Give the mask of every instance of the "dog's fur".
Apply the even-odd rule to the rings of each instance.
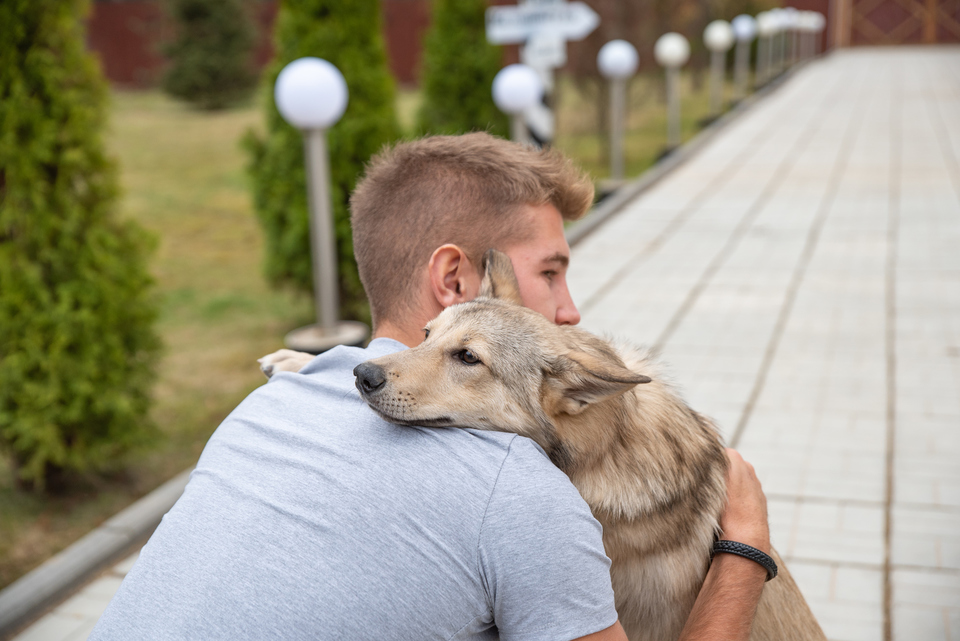
[[[605,550],[612,561],[611,576],[620,620],[630,640],[677,640],[702,585],[724,502],[726,461],[719,435],[710,420],[690,409],[661,377],[655,362],[641,351],[613,345],[576,327],[555,325],[541,315],[521,306],[517,283],[508,256],[490,251],[485,258],[486,272],[478,299],[448,308],[427,325],[427,339],[418,347],[369,361],[356,368],[358,390],[371,408],[388,421],[407,425],[472,428],[512,432],[532,438],[569,477],[602,525]],[[752,631],[751,640],[819,640],[826,639],[782,561],[774,551],[781,574],[765,586]],[[293,353],[270,358],[285,370],[301,363]]]

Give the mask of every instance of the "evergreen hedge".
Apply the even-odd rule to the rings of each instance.
[[[95,60],[86,53],[81,19],[87,7],[86,0],[4,0],[0,5],[0,448],[12,457],[20,482],[42,489],[49,478],[65,471],[107,468],[127,449],[142,442],[154,433],[146,421],[153,368],[160,344],[151,327],[156,315],[143,253],[150,241],[139,228],[114,216],[117,188],[115,167],[104,153],[103,134],[107,90]]]
[[[454,134],[486,130],[496,135],[509,136],[509,119],[494,104],[491,91],[493,79],[502,66],[501,48],[488,44],[485,33],[485,20],[486,0],[433,0],[432,22],[425,41],[422,74],[423,103],[418,115],[418,127],[422,133],[441,134]]]
[[[394,84],[387,67],[378,0],[282,0],[275,30],[276,59],[265,74],[264,96],[267,112],[267,137],[248,134],[245,142],[250,154],[249,170],[252,177],[255,209],[266,235],[265,273],[272,283],[290,285],[304,292],[312,293],[311,258],[309,240],[309,223],[302,134],[282,119],[274,103],[273,88],[278,74],[286,64],[301,57],[310,56],[326,59],[338,68],[346,79],[349,91],[349,102],[345,115],[327,133],[331,173],[331,193],[337,243],[341,317],[369,321],[369,310],[354,260],[348,206],[349,195],[370,156],[395,139],[398,130],[394,108]]]
[[[253,71],[251,57],[256,34],[243,0],[169,0],[169,9],[176,26],[176,40],[165,50],[172,63],[163,80],[164,90],[172,96],[185,100],[205,109],[220,109],[248,97],[256,86],[256,76]]]

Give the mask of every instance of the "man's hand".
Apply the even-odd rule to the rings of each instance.
[[[718,554],[712,561],[703,585],[680,637],[680,641],[748,641],[766,576],[766,570],[754,561],[729,554]],[[727,477],[727,504],[720,520],[723,539],[741,542],[769,553],[770,546],[765,497],[753,467],[734,450],[727,449],[728,468]]]
[[[727,448],[726,453],[728,462],[727,479],[727,503],[719,522],[722,530],[721,538],[746,544],[770,554],[770,542],[766,500],[759,480],[752,465],[744,460],[737,451]]]

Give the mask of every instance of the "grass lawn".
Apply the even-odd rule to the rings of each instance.
[[[151,416],[165,436],[157,448],[131,457],[125,472],[113,476],[84,478],[64,496],[43,496],[16,491],[7,462],[0,457],[0,587],[5,586],[172,476],[194,464],[211,432],[242,398],[264,381],[254,360],[280,347],[283,334],[313,320],[310,300],[270,288],[261,275],[262,236],[252,209],[244,171],[245,155],[237,143],[247,128],[262,126],[262,117],[255,105],[217,113],[197,112],[154,91],[114,93],[108,147],[120,162],[123,191],[119,213],[136,220],[156,235],[159,244],[151,262],[162,304],[158,330],[165,344]],[[597,95],[605,86],[581,91],[571,81],[560,82],[557,147],[574,157],[596,178],[606,177],[608,163],[598,128]],[[666,128],[659,75],[637,77],[631,84],[626,153],[628,175],[637,175],[652,164],[663,148]],[[707,112],[706,88],[694,93],[688,80],[684,85],[684,138],[690,138]],[[420,94],[406,90],[397,96],[400,121],[411,130]]]

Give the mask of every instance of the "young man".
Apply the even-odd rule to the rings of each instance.
[[[571,484],[530,440],[506,433],[401,427],[382,422],[364,405],[355,390],[352,369],[363,361],[420,343],[423,325],[445,307],[475,298],[480,286],[479,260],[489,246],[504,250],[514,264],[524,304],[560,324],[580,321],[564,280],[570,257],[562,222],[582,217],[592,201],[592,185],[556,153],[533,151],[481,133],[458,137],[438,137],[402,144],[375,157],[352,199],[355,253],[374,316],[374,339],[366,349],[340,347],[312,360],[298,372],[281,372],[249,397],[224,421],[210,440],[180,501],[165,517],[94,631],[93,639],[182,638],[595,639],[625,639],[616,615],[600,528]],[[763,567],[730,554],[717,556],[684,633],[684,639],[746,639],[765,576]],[[722,522],[725,537],[769,550],[764,498],[752,468],[732,452],[728,508]]]

